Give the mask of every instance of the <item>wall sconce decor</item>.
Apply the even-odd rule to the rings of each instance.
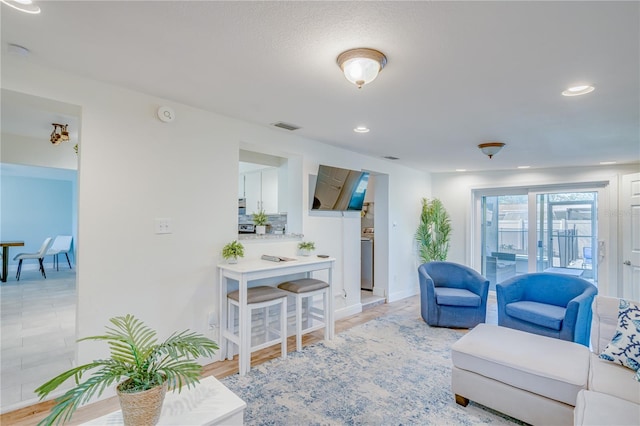
[[[489,142],[487,143],[483,143],[478,145],[478,148],[486,155],[491,159],[494,155],[498,153],[505,145],[505,143],[499,142]]]
[[[374,80],[387,63],[387,57],[381,52],[373,49],[365,48],[358,48],[345,51],[337,57],[337,63],[342,70],[347,80],[351,82],[360,88],[364,85],[369,83]]]
[[[69,141],[69,133],[67,129],[68,125],[64,124],[52,123],[54,128],[51,134],[50,141],[52,144],[57,145],[65,141]]]

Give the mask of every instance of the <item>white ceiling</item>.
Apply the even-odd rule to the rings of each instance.
[[[448,2],[426,1],[352,2],[74,1],[70,2],[40,1],[41,15],[27,15],[2,5],[2,56],[7,54],[6,44],[13,43],[29,48],[31,55],[24,59],[266,126],[281,121],[299,126],[299,135],[377,157],[396,156],[401,164],[432,172],[445,172],[460,168],[471,170],[511,169],[524,164],[533,168],[597,165],[600,161],[635,162],[640,161],[640,2],[585,1],[551,2]],[[387,54],[388,64],[375,81],[359,90],[343,77],[335,60],[342,51],[357,47],[372,47]],[[577,97],[562,97],[561,90],[581,82],[596,86],[594,93]],[[508,145],[491,160],[477,149],[477,144],[495,139]],[[372,128],[369,134],[356,134],[351,130],[360,124]]]
[[[70,138],[65,144],[75,145],[78,141],[80,107],[49,99],[38,97],[3,89],[1,97],[1,125],[2,133],[13,134],[46,141],[50,141],[50,136],[54,128],[52,123],[67,124]]]

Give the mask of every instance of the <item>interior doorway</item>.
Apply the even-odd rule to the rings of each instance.
[[[69,369],[76,362],[76,316],[77,294],[76,269],[77,265],[78,173],[79,150],[74,149],[80,142],[81,112],[80,106],[9,90],[1,89],[2,123],[2,143],[0,149],[1,194],[3,201],[0,216],[1,239],[24,241],[24,247],[11,253],[11,258],[19,252],[36,252],[46,237],[61,235],[72,235],[71,269],[62,264],[55,269],[51,255],[45,258],[46,280],[41,275],[34,261],[23,267],[19,282],[15,279],[17,264],[10,259],[8,281],[2,285],[2,362],[0,368],[2,394],[0,411],[5,412],[33,404],[40,399],[32,391],[50,377],[51,371]],[[70,140],[56,144],[51,142],[52,123],[62,123],[68,126]]]
[[[388,175],[369,171],[370,175],[361,217],[361,303],[364,309],[378,305],[386,302],[389,289],[389,276],[388,253],[389,238],[388,201],[389,197],[388,190]]]

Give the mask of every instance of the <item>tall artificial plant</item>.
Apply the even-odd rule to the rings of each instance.
[[[442,261],[446,260],[448,252],[451,233],[451,221],[448,213],[439,199],[435,198],[431,200],[424,198],[422,200],[422,207],[420,219],[420,223],[416,232],[416,237],[419,247],[419,255],[422,262],[424,263],[432,261]]]

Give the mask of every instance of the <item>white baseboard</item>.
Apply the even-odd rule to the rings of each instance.
[[[388,298],[387,303],[391,303],[400,300],[417,295],[418,293],[419,295],[419,286],[415,286],[414,288],[400,292],[390,293]]]
[[[337,320],[353,315],[357,314],[362,312],[362,304],[360,303],[356,303],[356,304],[348,306],[344,308],[339,309],[334,312],[334,319]]]

